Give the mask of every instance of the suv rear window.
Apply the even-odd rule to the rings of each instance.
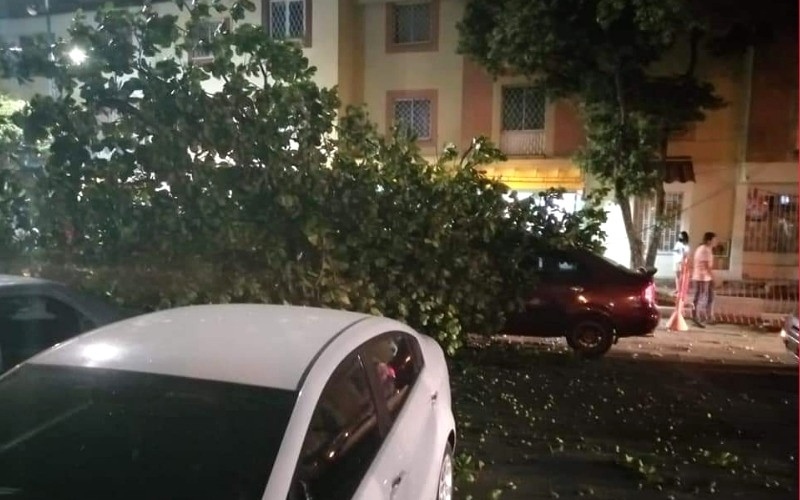
[[[540,255],[537,259],[537,269],[544,280],[567,280],[587,275],[588,270],[583,262],[566,253],[558,252]]]

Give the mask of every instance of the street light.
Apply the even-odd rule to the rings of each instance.
[[[74,47],[66,54],[72,63],[76,65],[80,65],[85,62],[88,56],[84,50],[79,47]]]

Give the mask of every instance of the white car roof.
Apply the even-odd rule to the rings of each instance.
[[[39,278],[23,276],[14,275],[0,274],[0,286],[34,285],[38,285],[55,284],[55,282]]]
[[[105,368],[204,379],[295,390],[308,367],[330,340],[346,328],[370,316],[356,313],[304,307],[262,305],[210,305],[178,308],[136,317],[108,325],[59,345],[32,358],[26,363]]]

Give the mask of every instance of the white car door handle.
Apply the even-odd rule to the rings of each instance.
[[[393,480],[391,485],[392,489],[392,490],[396,490],[400,485],[402,483],[403,475],[399,475]]]
[[[399,488],[406,473],[402,472],[391,481],[391,486],[390,499],[394,499],[397,492]]]

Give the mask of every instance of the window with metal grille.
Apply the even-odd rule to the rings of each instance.
[[[543,130],[545,122],[545,96],[541,90],[530,87],[504,87],[502,91],[502,124],[503,130],[510,131],[533,130]]]
[[[401,4],[393,4],[394,14],[394,35],[393,40],[395,44],[411,44],[428,42],[431,40],[432,16],[431,10],[432,6],[430,2],[425,2],[421,3]]]
[[[306,0],[270,0],[269,25],[269,31],[272,37],[277,38],[294,40],[304,38],[306,34]]]
[[[683,199],[683,193],[666,193],[665,198],[665,210],[661,236],[661,240],[659,243],[658,251],[663,252],[671,252],[674,248],[681,230],[680,225],[680,216],[682,211]],[[646,246],[650,239],[656,220],[655,200],[650,199],[641,201],[637,200],[635,212],[634,214],[641,230],[641,234],[642,240]]]
[[[694,141],[696,140],[697,122],[691,122],[686,125],[684,129],[679,131],[673,132],[670,136],[670,140],[675,141],[684,141],[682,142]]]
[[[744,241],[744,251],[749,252],[778,253],[798,253],[798,196],[794,194],[782,194],[755,187],[749,187],[748,192]]]
[[[192,60],[204,60],[213,58],[212,48],[210,44],[214,37],[221,31],[226,28],[228,21],[204,20],[194,26],[190,35],[193,41],[193,47],[190,55]]]
[[[396,127],[400,128],[412,133],[420,140],[426,140],[431,138],[431,109],[432,107],[430,99],[398,99],[394,101],[394,123]]]

